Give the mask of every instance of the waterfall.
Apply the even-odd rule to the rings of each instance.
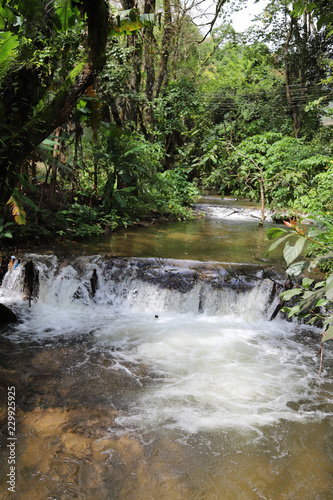
[[[318,414],[316,402],[318,388],[313,386],[317,348],[315,331],[303,337],[299,327],[280,318],[268,321],[279,299],[271,300],[273,281],[269,279],[259,279],[262,272],[254,267],[224,267],[220,264],[152,259],[111,258],[95,256],[60,259],[53,256],[30,255],[24,257],[18,268],[7,274],[0,289],[0,302],[7,301],[20,318],[19,324],[12,326],[2,334],[14,342],[37,342],[41,346],[64,341],[77,342],[86,346],[87,351],[85,363],[88,370],[94,370],[94,363],[89,364],[91,353],[98,351],[108,352],[114,363],[110,370],[121,370],[141,388],[126,404],[130,410],[117,420],[118,424],[127,428],[158,425],[194,433],[201,429],[211,430],[236,426],[260,431],[260,426],[273,424],[282,419],[296,421],[316,418]],[[31,259],[38,270],[39,280],[39,297],[29,305],[24,298],[23,285],[24,263]],[[326,413],[322,403],[321,416]]]
[[[59,259],[54,256],[41,256],[30,254],[25,257],[17,268],[7,273],[0,289],[0,300],[8,303],[13,302],[17,307],[19,300],[24,301],[23,284],[25,262],[33,262],[38,271],[40,288],[38,302],[42,304],[61,305],[80,303],[91,307],[117,304],[135,311],[171,311],[179,313],[186,313],[216,315],[231,315],[248,317],[267,315],[275,306],[268,303],[273,281],[260,279],[261,274],[254,266],[226,268],[215,263],[204,263],[151,259],[104,258],[100,256],[80,257],[68,261]]]

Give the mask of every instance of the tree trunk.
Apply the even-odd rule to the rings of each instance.
[[[156,79],[155,90],[155,96],[158,97],[164,80],[166,80],[168,72],[168,62],[173,29],[172,22],[171,9],[170,0],[164,0],[164,31],[162,39],[161,48],[161,57],[158,74]]]
[[[297,106],[293,100],[291,95],[290,78],[289,56],[288,51],[293,31],[295,21],[292,16],[290,19],[290,24],[288,33],[286,41],[284,48],[285,72],[286,80],[286,95],[289,106],[292,113],[293,121],[293,129],[295,138],[298,138],[299,126],[299,122],[298,111]]]
[[[17,181],[20,166],[23,160],[44,140],[58,127],[68,120],[79,98],[90,85],[94,84],[96,76],[103,66],[105,61],[105,51],[108,29],[108,9],[104,0],[83,0],[83,6],[87,15],[88,33],[88,46],[87,57],[74,68],[59,89],[54,99],[19,129],[6,143],[0,150],[0,209],[4,207]]]
[[[58,127],[55,132],[55,142],[53,150],[53,155],[52,175],[51,177],[49,193],[50,205],[51,210],[55,210],[56,204],[56,193],[57,177],[57,173],[58,169],[57,165],[59,149],[59,138],[61,131],[61,127]]]
[[[146,77],[145,86],[146,103],[144,107],[144,118],[145,128],[151,128],[153,123],[153,117],[152,106],[153,94],[155,79],[155,72],[152,52],[153,52],[154,41],[153,28],[149,26],[144,29],[144,68]],[[151,3],[149,0],[145,2],[145,8],[144,13],[152,13],[155,7],[155,2]]]

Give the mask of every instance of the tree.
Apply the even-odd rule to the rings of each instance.
[[[3,31],[3,41],[0,47],[0,88],[3,104],[0,109],[1,123],[5,131],[0,147],[0,208],[4,206],[17,182],[19,172],[23,160],[56,129],[69,120],[78,100],[88,88],[94,84],[106,61],[106,49],[108,36],[136,31],[151,20],[139,16],[138,12],[132,9],[110,18],[108,5],[105,0],[55,1],[47,2],[40,0],[9,0],[0,9],[0,27]]]
[[[17,38],[18,42],[15,53],[11,52],[11,63],[4,59],[4,43],[2,47],[2,65],[8,65],[10,69],[1,82],[3,101],[1,123],[9,123],[9,131],[5,140],[1,144],[0,174],[1,192],[0,207],[6,203],[16,183],[21,163],[29,154],[34,149],[58,127],[68,120],[77,100],[92,83],[105,63],[105,47],[109,28],[108,19],[108,8],[104,0],[84,0],[78,3],[80,11],[68,2],[62,8],[58,2],[47,3],[40,0],[18,2],[10,1],[1,9],[3,23],[2,27],[8,34],[6,43]],[[84,20],[84,24],[87,28],[87,34],[81,33],[81,40],[85,45],[78,60],[72,59],[72,67],[55,93],[51,91],[51,85],[55,79],[47,76],[47,70],[55,77],[57,68],[47,62],[43,65],[37,60],[45,46],[45,43],[58,45],[59,33],[70,29],[73,16],[78,23],[81,16]],[[35,36],[31,47],[28,37],[32,22],[34,24]],[[13,16],[20,16],[22,29],[17,30]],[[17,93],[13,96],[9,87],[16,89]],[[41,102],[45,96],[49,97]]]
[[[327,10],[324,1],[318,9],[306,8],[305,4],[300,8],[295,3],[291,5],[284,0],[271,2],[267,4],[262,15],[265,23],[263,28],[256,29],[256,37],[273,45],[277,55],[284,65],[285,81],[285,91],[293,123],[293,130],[295,138],[305,135],[319,126],[321,109],[312,110],[305,116],[307,104],[316,99],[329,95],[329,89],[320,84],[326,78],[327,64],[332,57],[333,39],[330,33],[329,21],[330,17],[321,16],[322,9]]]

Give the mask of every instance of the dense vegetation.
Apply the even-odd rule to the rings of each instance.
[[[201,187],[213,189],[222,194],[261,201],[262,209],[270,205],[277,213],[277,220],[290,215],[290,229],[299,236],[294,246],[289,243],[290,234],[279,228],[270,230],[268,238],[283,237],[271,245],[271,249],[285,242],[284,254],[290,276],[296,278],[319,264],[327,273],[331,272],[333,252],[333,210],[332,187],[333,171],[332,122],[333,12],[331,0],[287,2],[283,0],[269,0],[258,23],[244,33],[237,33],[229,22],[228,14],[242,7],[242,1],[218,0],[209,19],[200,14],[201,1],[181,2],[143,0],[139,8],[134,0],[121,0],[121,11],[104,0],[7,0],[0,5],[0,244],[83,238],[103,234],[142,220],[185,219],[193,216],[191,206]],[[304,277],[297,287],[284,293],[283,299],[290,302],[283,310],[313,323],[319,315],[326,325],[321,342],[333,338],[333,316],[330,311],[333,295],[333,278],[332,274],[317,284],[311,277]],[[314,224],[308,232],[296,214],[308,214]],[[310,259],[298,261],[306,241],[311,242]]]
[[[212,188],[221,193],[257,200],[278,210],[305,211],[331,220],[333,208],[331,192],[333,170],[332,125],[323,124],[323,118],[330,110],[331,89],[332,43],[330,2],[288,4],[282,0],[268,3],[260,23],[244,35],[238,34],[226,20],[227,2],[217,2],[214,15],[205,31],[194,23],[199,5],[165,1],[161,5],[147,0],[137,9],[133,0],[123,0],[120,13],[104,1],[36,0],[9,0],[0,6],[0,90],[1,94],[0,221],[0,241],[4,244],[8,239],[38,241],[51,237],[79,238],[96,235],[143,219],[172,218],[181,219],[191,217],[191,205],[200,188]]]

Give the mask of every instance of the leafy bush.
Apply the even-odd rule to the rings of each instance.
[[[286,272],[290,277],[295,278],[301,275],[306,271],[310,272],[322,262],[333,259],[333,248],[322,242],[323,237],[333,242],[333,226],[329,221],[316,219],[316,226],[311,228],[307,233],[306,227],[302,225],[302,218],[298,221],[292,220],[288,223],[284,222],[292,230],[288,232],[286,229],[278,228],[273,228],[267,231],[267,235],[269,239],[281,238],[270,246],[268,253],[274,249],[282,243],[285,243],[283,255],[288,267]],[[333,274],[332,272],[323,280],[317,283],[313,278],[304,277],[298,286],[282,293],[281,298],[285,301],[296,300],[296,304],[282,308],[283,311],[288,313],[289,318],[296,317],[312,324],[319,318],[323,323],[324,332],[321,335],[321,355],[322,353],[322,343],[333,338],[333,315],[332,311],[333,293]],[[297,260],[301,255],[304,249],[304,245],[308,241],[322,249],[325,253],[317,255],[312,259],[307,261],[303,260],[299,261]],[[294,245],[290,245],[288,239],[296,234],[298,237]]]
[[[303,208],[308,207],[312,209],[315,203],[316,193],[320,193],[322,197],[321,205],[328,203],[330,195],[329,184],[333,170],[327,166],[333,162],[333,156],[328,153],[323,154],[320,150],[320,145],[306,144],[303,139],[297,139],[277,133],[270,132],[265,134],[255,135],[241,142],[236,148],[225,143],[224,147],[228,154],[227,158],[207,177],[206,185],[217,188],[221,190],[226,188],[232,195],[258,200],[260,199],[260,170],[262,170],[266,202],[279,206]],[[329,171],[323,173],[324,168]]]
[[[67,210],[63,210],[57,213],[57,222],[61,227],[55,232],[61,236],[70,236],[75,239],[80,239],[99,235],[103,233],[103,229],[98,223],[99,219],[99,215],[98,211],[85,205],[73,204]]]

